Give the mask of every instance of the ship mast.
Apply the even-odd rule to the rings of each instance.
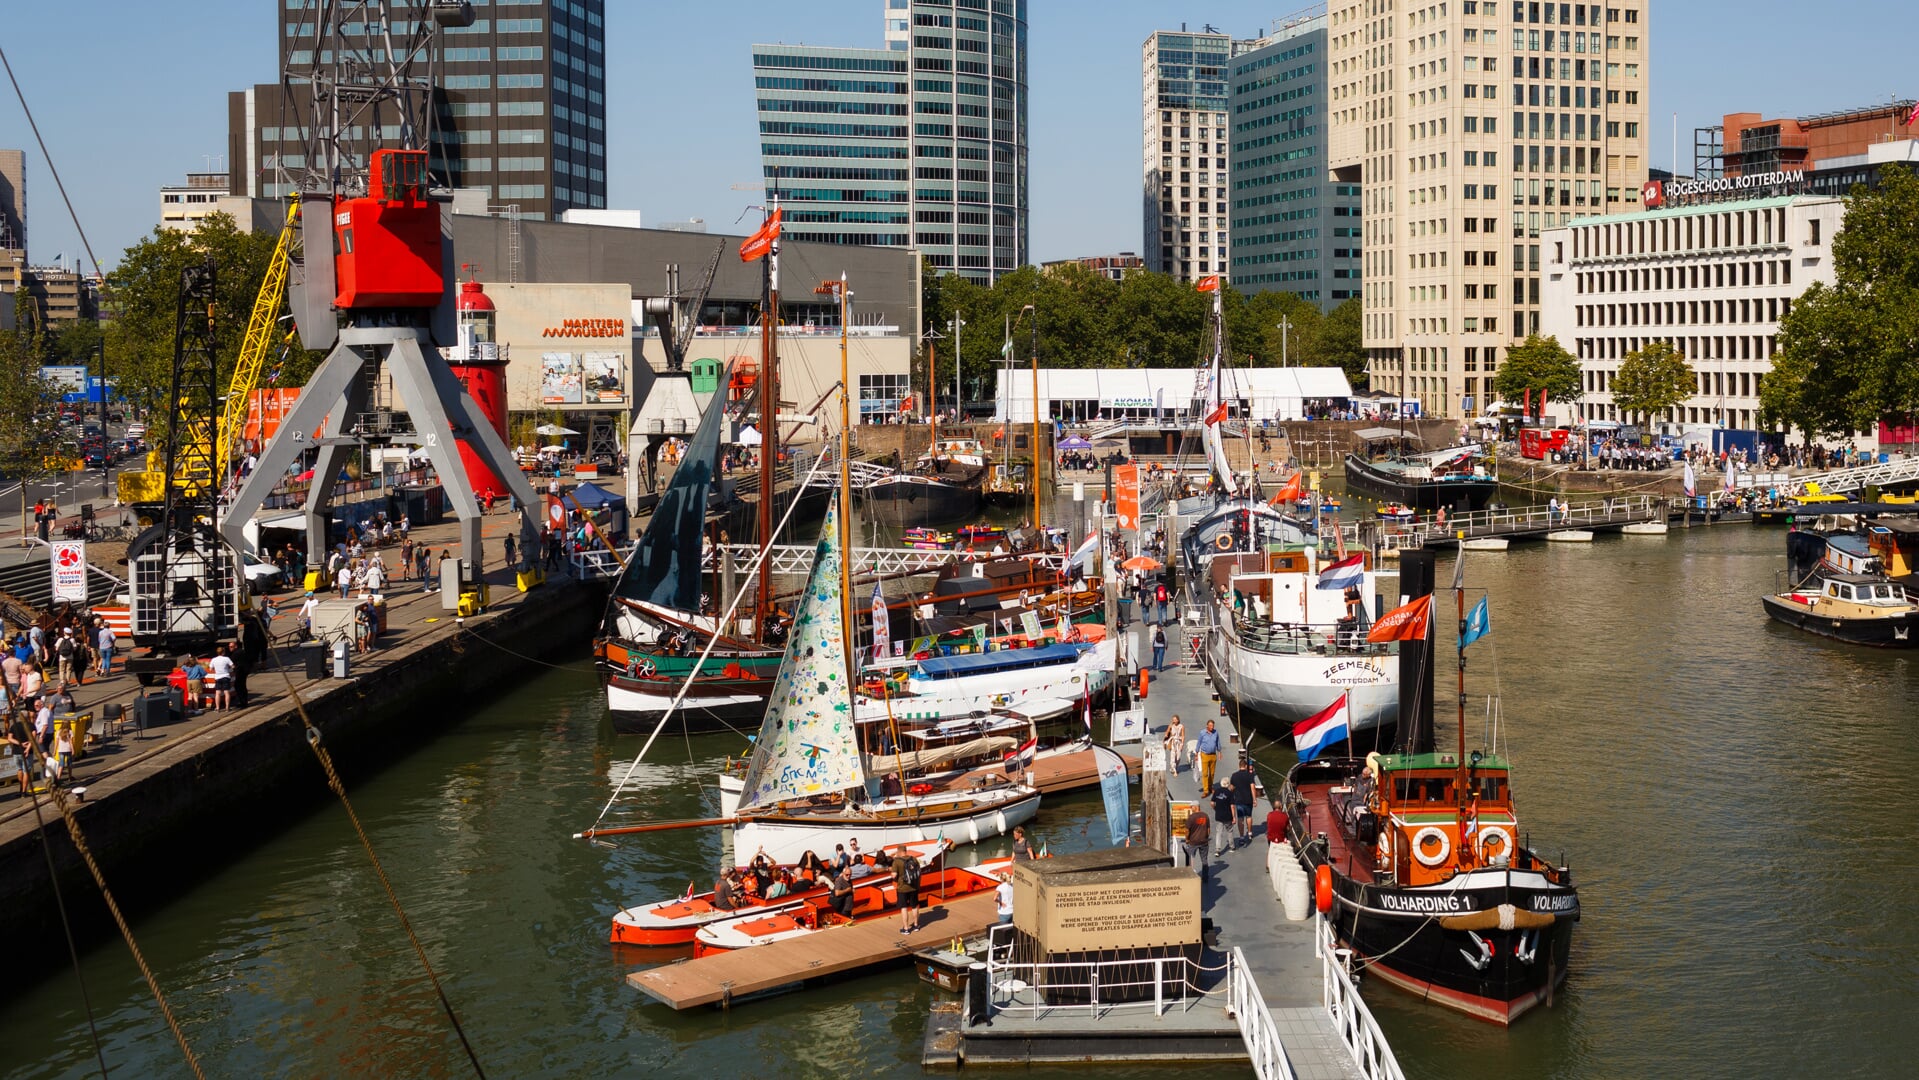
[[[762,359],[759,382],[760,492],[758,511],[758,546],[763,553],[773,544],[776,471],[778,456],[778,412],[779,406],[777,336],[780,283],[779,274],[780,238],[776,235],[772,240],[763,268]],[[755,602],[754,639],[763,641],[773,593],[770,574],[764,566],[760,573]],[[775,192],[768,201],[767,218],[771,221],[778,208],[778,196]]]
[[[1223,296],[1226,285],[1219,281],[1212,290],[1214,335],[1214,350],[1212,355],[1205,415],[1202,419],[1204,441],[1209,462],[1220,483],[1222,496],[1228,499],[1236,497],[1239,493],[1225,450],[1221,429],[1223,418],[1217,423],[1210,422],[1212,415],[1218,411],[1223,401],[1223,363],[1225,351],[1225,330],[1223,318]]]

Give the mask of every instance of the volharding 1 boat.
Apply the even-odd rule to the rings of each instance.
[[[1573,925],[1580,917],[1580,902],[1569,867],[1547,863],[1523,842],[1506,759],[1493,753],[1466,749],[1464,644],[1459,649],[1458,741],[1452,753],[1435,752],[1432,733],[1415,723],[1402,725],[1401,753],[1310,760],[1315,748],[1302,748],[1303,761],[1290,771],[1281,797],[1292,811],[1289,828],[1296,850],[1317,879],[1331,887],[1333,931],[1373,976],[1428,1000],[1504,1026],[1551,997],[1567,976]],[[1462,641],[1469,625],[1461,588],[1458,604]],[[1426,630],[1405,646],[1427,648]],[[1431,695],[1430,684],[1414,691]]]
[[[1345,455],[1345,479],[1349,490],[1425,512],[1484,509],[1496,493],[1498,482],[1491,460],[1482,445],[1474,442],[1435,451],[1409,452],[1405,444],[1418,440],[1408,432],[1389,428],[1370,428],[1355,433],[1362,450]]]

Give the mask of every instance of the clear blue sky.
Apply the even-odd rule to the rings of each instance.
[[[16,0],[5,6],[3,43],[100,260],[107,265],[157,222],[159,187],[225,153],[225,92],[275,78],[275,0],[112,0],[55,4]],[[715,231],[725,231],[755,194],[729,188],[760,179],[749,48],[757,40],[879,47],[883,0],[707,0],[607,0],[609,204],[643,210],[649,223],[703,216]],[[1030,36],[1032,256],[1037,260],[1139,249],[1139,44],[1151,30],[1207,23],[1250,37],[1292,8],[1232,0],[1197,3],[1138,0],[1032,0]],[[1840,0],[1812,6],[1778,0],[1658,0],[1652,10],[1651,161],[1670,165],[1672,114],[1678,113],[1682,172],[1690,169],[1691,129],[1734,111],[1800,115],[1919,95],[1919,75],[1910,58],[1910,5],[1886,0]],[[0,84],[0,146],[28,150],[31,256],[38,263],[81,248],[10,88]]]

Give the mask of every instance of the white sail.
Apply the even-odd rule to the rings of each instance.
[[[812,571],[790,632],[787,648],[752,755],[744,775],[740,810],[751,810],[798,798],[839,793],[865,785],[855,734],[851,689],[847,683],[847,644],[842,605],[841,564],[837,518],[842,509],[835,504],[826,515]]]
[[[1213,291],[1214,347],[1202,419],[1204,444],[1209,464],[1220,486],[1219,491],[1224,498],[1233,498],[1239,495],[1239,489],[1225,451],[1221,429],[1224,420],[1215,423],[1212,418],[1222,403],[1222,367],[1225,345],[1223,318],[1223,297],[1225,286],[1222,281]]]

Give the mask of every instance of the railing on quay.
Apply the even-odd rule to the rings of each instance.
[[[1241,949],[1234,946],[1228,958],[1228,1009],[1238,1026],[1256,1076],[1263,1080],[1294,1080],[1295,1075],[1275,1022]]]
[[[1000,924],[989,929],[986,969],[989,985],[988,1006],[995,1012],[1021,1011],[1036,1019],[1047,1013],[1084,1011],[1097,1018],[1122,1009],[1151,1009],[1156,1017],[1176,1006],[1193,1007],[1212,993],[1201,988],[1198,980],[1208,970],[1196,961],[1178,956],[1135,960],[1061,963],[1015,961],[1011,959],[1010,925]],[[1142,993],[1149,986],[1153,992],[1150,1000]],[[1151,977],[1142,977],[1148,968]]]
[[[1252,651],[1277,655],[1385,656],[1397,653],[1397,643],[1370,643],[1365,640],[1366,625],[1344,626],[1337,624],[1286,623],[1276,611],[1268,621],[1232,613],[1232,627],[1242,647]]]
[[[1330,920],[1315,914],[1315,950],[1322,962],[1322,1002],[1353,1062],[1368,1080],[1406,1080],[1390,1046],[1360,994],[1347,969],[1352,952],[1337,946]]]

